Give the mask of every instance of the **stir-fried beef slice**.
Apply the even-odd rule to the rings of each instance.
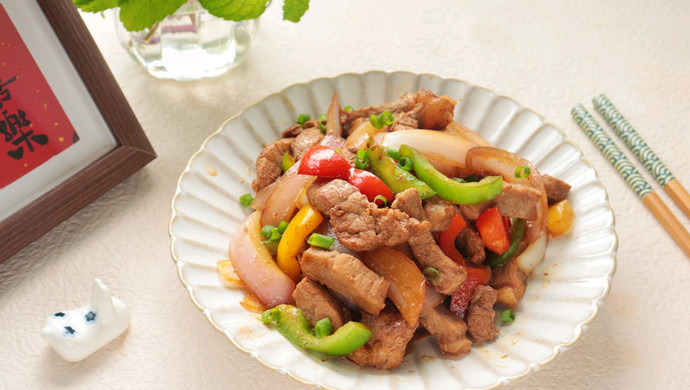
[[[294,140],[293,138],[281,138],[264,149],[257,158],[256,165],[257,177],[252,183],[252,188],[256,193],[268,185],[272,183],[282,175],[282,158],[284,153],[290,151],[291,145]]]
[[[398,312],[393,309],[388,308],[376,316],[363,312],[361,321],[371,329],[373,334],[369,341],[363,346],[354,351],[354,352],[347,357],[354,362],[360,365],[372,366],[378,369],[384,370],[396,368],[401,364],[408,344],[412,338],[418,325],[410,325]]]
[[[541,194],[539,190],[525,185],[504,182],[502,191],[494,200],[495,203],[502,215],[513,218],[521,218],[527,220],[535,220],[537,217],[537,210]]]
[[[328,214],[332,208],[348,199],[350,195],[359,192],[357,188],[345,181],[340,179],[333,180],[324,182],[318,181],[313,184],[308,188],[307,193],[308,199],[310,204],[322,213]]]
[[[411,94],[404,94],[399,100],[382,104],[380,105],[358,108],[348,113],[346,118],[342,123],[349,128],[356,128],[351,126],[352,122],[359,118],[368,118],[372,115],[378,115],[385,111],[388,111],[394,114],[405,112],[412,110],[415,106],[414,96]]]
[[[422,222],[411,217],[402,211],[390,208],[379,209],[376,205],[368,201],[366,196],[358,192],[349,196],[347,200],[338,204],[330,210],[331,223],[338,239],[345,247],[357,252],[374,250],[382,246],[393,246],[407,242],[411,237],[424,232],[428,232],[431,224],[427,221]]]
[[[559,179],[549,175],[543,174],[542,177],[548,200],[555,203],[566,199],[570,191],[571,187],[569,184]]]
[[[389,286],[387,281],[369,269],[357,258],[347,254],[343,254],[332,250],[327,250],[311,247],[302,256],[300,263],[303,275],[318,282],[343,295],[357,304],[362,310],[376,315],[385,307],[385,300]]]
[[[420,316],[420,324],[433,336],[437,339],[440,350],[444,355],[451,356],[456,356],[470,352],[472,342],[466,337],[467,327],[464,321],[460,317],[449,311],[444,305],[440,305],[423,312]]]
[[[293,138],[299,135],[304,129],[304,127],[300,124],[295,124],[288,127],[283,131],[282,136],[284,138]]]
[[[419,123],[416,118],[418,114],[422,107],[423,106],[419,105],[412,110],[407,112],[399,113],[394,115],[394,123],[389,127],[388,131],[399,131],[409,129],[415,129],[419,128]]]
[[[459,235],[456,241],[456,245],[458,245],[459,250],[468,262],[474,264],[481,264],[486,260],[485,244],[477,231],[468,224],[468,225]]]
[[[292,295],[297,307],[300,308],[312,326],[318,321],[326,317],[330,319],[334,330],[339,328],[351,319],[349,311],[342,306],[335,298],[331,296],[325,288],[316,282],[308,278],[304,278],[297,285]]]
[[[488,286],[481,285],[476,287],[470,302],[469,309],[467,316],[467,323],[468,331],[473,340],[477,343],[494,340],[500,331],[494,327],[495,312],[493,306],[497,299],[498,294],[496,290]]]
[[[449,295],[456,291],[465,280],[467,276],[466,270],[461,266],[446,256],[436,243],[431,233],[426,231],[409,238],[409,243],[410,247],[421,268],[432,267],[436,269],[440,274],[438,279],[429,282],[435,290],[441,293]],[[413,188],[397,194],[396,198],[391,207],[402,211],[414,218],[425,220],[425,214],[417,190]]]
[[[525,276],[519,268],[517,262],[513,259],[504,265],[494,268],[489,285],[498,292],[497,302],[510,307],[516,306],[524,295],[525,291]]]
[[[457,207],[453,204],[437,196],[433,196],[433,197],[426,199],[424,203],[424,209],[426,217],[432,225],[431,232],[439,232],[447,229],[450,225],[452,218],[457,212]]]
[[[295,139],[291,146],[291,153],[295,160],[299,160],[309,148],[320,143],[324,136],[318,127],[311,127],[301,132]]]
[[[502,192],[495,198],[491,201],[477,204],[460,206],[460,212],[465,219],[472,221],[478,219],[482,212],[491,207],[497,206],[502,215],[513,218],[521,218],[527,220],[535,220],[537,217],[537,212],[541,194],[539,190],[522,184],[509,183],[504,181]]]
[[[443,129],[453,120],[455,104],[452,100],[445,97],[440,97],[427,90],[420,90],[414,94],[414,102],[422,107],[416,116],[420,128],[427,129]]]

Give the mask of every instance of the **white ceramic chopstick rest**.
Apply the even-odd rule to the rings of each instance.
[[[79,361],[87,357],[114,339],[128,328],[130,321],[130,312],[125,303],[119,299],[111,296],[109,290],[99,279],[95,279],[93,285],[91,303],[77,309],[55,313],[48,318],[42,333],[43,338],[48,341],[54,350],[64,359],[71,362]]]

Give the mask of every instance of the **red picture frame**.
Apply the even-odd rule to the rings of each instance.
[[[157,157],[133,112],[71,0],[28,0],[37,4],[67,57],[54,58],[56,62],[69,58],[68,66],[73,68],[115,140],[115,146],[82,169],[73,174],[9,216],[0,221],[0,261],[5,260],[138,170]],[[62,106],[81,103],[70,101],[59,101]]]

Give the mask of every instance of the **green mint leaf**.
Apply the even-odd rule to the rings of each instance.
[[[118,0],[72,0],[77,8],[85,12],[101,12],[118,6]]]
[[[120,14],[120,18],[125,28],[130,31],[137,31],[145,29],[162,20],[167,16],[172,14],[188,0],[119,0]]]
[[[300,21],[301,18],[309,8],[309,0],[285,0],[283,6],[283,19],[296,23]]]
[[[227,20],[237,21],[253,19],[257,18],[265,12],[268,1],[270,0],[199,0],[199,3],[214,16]]]

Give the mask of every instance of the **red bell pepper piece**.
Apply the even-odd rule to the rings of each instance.
[[[479,285],[485,285],[490,280],[490,274],[487,267],[476,267],[468,265],[462,255],[458,250],[455,244],[458,235],[466,228],[467,224],[463,218],[456,214],[452,219],[449,228],[440,232],[438,242],[441,249],[447,256],[464,267],[467,272],[467,279],[456,292],[451,295],[450,310],[460,316],[464,319],[470,300],[475,289]]]
[[[481,268],[466,266],[467,274],[467,279],[456,292],[451,295],[450,306],[450,310],[464,319],[469,305],[469,302],[473,294],[476,287],[480,285],[484,285],[489,282],[490,277],[489,273],[485,268]]]
[[[375,198],[379,195],[385,197],[389,205],[394,200],[394,195],[392,191],[382,180],[372,173],[367,171],[354,168],[350,169],[350,176],[348,182],[358,188],[361,193],[367,196],[368,200],[371,202],[375,202]]]
[[[497,207],[493,207],[484,211],[475,222],[475,224],[483,241],[488,249],[500,255],[507,251],[510,246],[510,238],[504,220]]]
[[[311,175],[323,178],[328,178],[333,179],[338,178],[348,180],[351,166],[343,156],[332,149],[321,145],[315,145],[308,150],[301,159],[298,171],[299,174]]]
[[[463,256],[458,250],[455,243],[458,236],[467,225],[466,221],[460,216],[456,214],[451,220],[450,226],[445,230],[439,233],[438,242],[439,246],[446,256],[447,256],[458,264],[465,265],[465,261]]]

